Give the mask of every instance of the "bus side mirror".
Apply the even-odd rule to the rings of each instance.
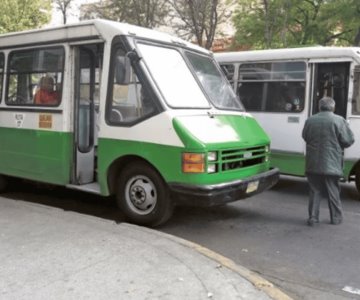
[[[130,62],[137,63],[139,60],[140,62],[141,57],[140,57],[135,49],[132,50],[128,52],[127,51],[126,57],[127,57],[132,61]]]
[[[130,83],[131,69],[131,65],[129,57],[125,56],[117,56],[116,58],[115,71],[115,76],[116,84],[127,85]]]

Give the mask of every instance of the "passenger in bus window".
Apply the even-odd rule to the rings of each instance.
[[[45,76],[40,79],[39,86],[39,88],[36,93],[34,97],[34,102],[35,104],[46,105],[57,105],[60,98],[60,96],[58,92],[54,90],[54,81],[52,77],[48,76]]]
[[[281,106],[280,111],[293,112],[297,112],[302,110],[301,106],[300,108],[301,103],[300,99],[297,96],[293,87],[291,89],[287,86],[281,86],[280,92],[280,96],[281,102],[280,100]]]
[[[338,115],[334,114],[335,106],[335,101],[329,97],[324,97],[319,102],[319,110],[320,112],[308,118],[303,129],[302,136],[306,143],[306,174],[310,189],[310,195],[308,208],[309,218],[307,222],[309,226],[319,223],[319,216],[320,200],[323,198],[327,199],[330,212],[330,218],[331,224],[337,225],[342,222],[342,207],[341,203],[339,181],[343,174],[343,151],[354,143],[354,135],[345,119]]]

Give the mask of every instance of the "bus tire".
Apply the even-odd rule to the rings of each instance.
[[[8,181],[6,177],[4,175],[0,175],[0,192],[4,192],[6,189],[8,185]]]
[[[355,172],[355,181],[356,187],[358,191],[359,195],[360,193],[360,165],[358,165]]]
[[[162,224],[168,220],[171,216],[173,211],[173,204],[169,196],[169,191],[167,186],[161,176],[152,168],[148,164],[141,162],[136,162],[129,165],[122,171],[118,182],[117,199],[117,203],[129,221],[136,224],[154,227]]]

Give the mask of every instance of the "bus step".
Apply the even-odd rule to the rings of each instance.
[[[66,185],[66,187],[71,189],[78,190],[95,194],[99,194],[101,193],[100,188],[100,186],[98,182],[94,182],[92,183],[80,185],[76,185],[70,184]]]

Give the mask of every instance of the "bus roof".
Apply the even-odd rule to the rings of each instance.
[[[348,57],[355,58],[356,60],[360,60],[360,47],[326,47],[318,46],[316,47],[288,48],[281,49],[259,50],[248,51],[216,53],[215,57],[218,61],[223,62],[249,61],[283,60],[302,59],[325,58]]]
[[[129,35],[169,43],[177,44],[206,53],[210,53],[207,50],[177,37],[161,32],[125,23],[121,23],[113,21],[98,19],[93,19],[76,23],[53,27],[4,34],[0,35],[0,49],[12,48],[22,46],[50,43],[99,39],[105,41],[110,40],[116,35]]]

